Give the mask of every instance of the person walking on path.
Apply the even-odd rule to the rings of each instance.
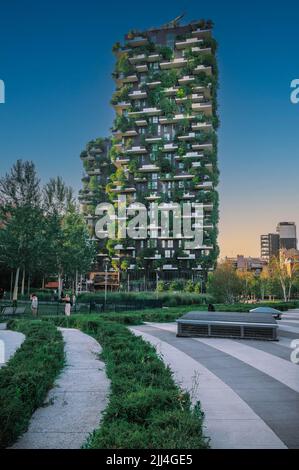
[[[31,308],[32,314],[33,316],[37,316],[38,306],[38,298],[36,294],[32,294],[31,299]]]
[[[66,294],[65,298],[63,299],[65,303],[65,314],[66,316],[70,316],[71,314],[71,299],[69,295],[70,294]]]

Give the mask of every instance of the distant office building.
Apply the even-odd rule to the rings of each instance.
[[[263,259],[259,258],[247,257],[238,254],[236,258],[231,258],[227,257],[225,258],[225,262],[229,264],[238,271],[241,272],[251,272],[255,274],[260,274],[265,266],[267,265],[267,261]]]
[[[288,250],[293,249],[297,249],[296,223],[292,222],[280,222],[277,226],[277,233],[279,234],[280,240],[280,244],[279,248]]]
[[[279,253],[280,245],[280,238],[279,234],[271,233],[265,235],[261,235],[261,258],[266,261],[269,262],[272,257],[278,257]]]

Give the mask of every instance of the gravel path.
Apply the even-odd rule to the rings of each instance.
[[[106,376],[104,363],[99,360],[98,356],[101,351],[101,347],[95,339],[75,329],[61,329],[65,343],[66,365],[56,382],[54,388],[50,391],[43,407],[38,409],[33,415],[28,430],[13,447],[20,449],[79,449],[84,443],[91,432],[99,426],[102,413],[107,405],[110,383]]]

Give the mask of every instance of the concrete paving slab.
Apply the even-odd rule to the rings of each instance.
[[[28,430],[13,447],[19,449],[78,449],[83,445],[90,433],[99,426],[103,412],[107,405],[110,385],[105,372],[105,365],[99,358],[101,348],[95,339],[78,330],[61,328],[65,343],[66,365],[60,376],[56,381],[54,388],[49,392],[43,407],[36,410],[32,417]]]
[[[265,422],[228,386],[214,374],[199,362],[175,347],[144,331],[145,327],[135,327],[131,329],[136,335],[140,335],[154,345],[166,364],[170,367],[178,384],[189,392],[193,403],[200,400],[202,408],[205,414],[205,423],[206,435],[210,437],[212,448],[229,448],[234,449],[257,448],[286,448],[286,446]]]

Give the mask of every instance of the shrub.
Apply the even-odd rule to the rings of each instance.
[[[163,363],[152,346],[133,334],[122,325],[106,321],[99,321],[97,329],[92,332],[103,348],[103,358],[107,364],[107,371],[112,383],[110,401],[103,418],[100,428],[93,433],[88,440],[85,447],[90,448],[205,448],[209,445],[203,434],[202,429],[203,416],[198,405],[194,411],[191,407],[189,394],[183,392],[174,384],[171,372]]]
[[[63,340],[61,334],[52,324],[39,321],[26,321],[14,320],[9,322],[9,327],[21,332],[27,336],[21,347],[4,367],[0,371],[0,420],[1,424],[0,431],[0,448],[4,448],[14,443],[17,438],[27,429],[30,419],[34,410],[42,405],[48,391],[53,385],[54,381],[64,362]]]

